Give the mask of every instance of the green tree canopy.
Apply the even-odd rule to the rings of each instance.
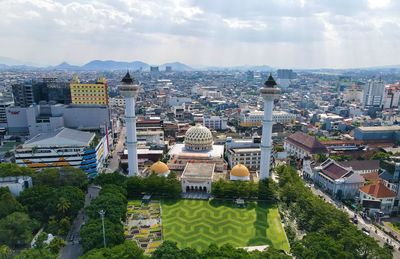
[[[29,244],[33,237],[32,233],[34,229],[39,226],[31,220],[27,214],[19,212],[15,212],[0,220],[0,243],[5,244],[11,247],[15,247],[19,245],[24,245]]]
[[[102,223],[99,215],[96,220],[91,218],[82,228],[80,235],[82,239],[82,244],[84,251],[88,251],[95,248],[103,248],[103,240]],[[114,223],[109,220],[106,217],[104,221],[105,226],[106,238],[107,247],[112,247],[119,244],[123,243],[125,239],[124,234],[123,226],[120,222]]]
[[[0,195],[0,219],[14,212],[20,211],[18,212],[24,212],[24,208],[23,207],[12,195],[8,190],[8,187],[4,193]]]
[[[137,246],[135,242],[126,240],[125,242],[119,245],[117,245],[111,248],[100,248],[91,250],[80,258],[81,259],[90,259],[94,258],[99,259],[139,259],[144,258],[143,254],[143,250],[137,247]]]
[[[15,259],[57,259],[58,256],[57,255],[52,253],[47,249],[43,248],[44,249],[25,249],[21,251],[18,255],[13,258]]]

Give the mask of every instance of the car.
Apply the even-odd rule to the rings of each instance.
[[[369,230],[364,227],[360,230],[362,230],[364,234],[369,235],[370,235],[370,230]]]
[[[356,217],[355,216],[352,220],[354,224],[358,224],[358,218]]]

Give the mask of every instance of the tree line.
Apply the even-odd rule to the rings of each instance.
[[[68,233],[72,221],[84,204],[85,191],[87,184],[87,175],[80,170],[72,168],[54,169],[46,169],[38,173],[28,168],[20,167],[15,164],[0,164],[0,177],[15,176],[32,176],[33,187],[23,190],[17,198],[13,197],[7,188],[0,188],[0,253],[5,258],[9,258],[13,253],[13,249],[20,249],[29,245],[33,237],[33,234],[38,231],[40,227],[44,227],[44,232],[41,239],[49,233],[63,237]],[[37,249],[26,249],[14,258],[34,258],[26,256],[33,254],[40,254],[42,258],[55,258],[59,250],[64,244],[61,238],[56,237],[49,245],[44,245],[43,240],[37,242]]]
[[[298,229],[306,233],[301,239],[295,237],[291,245],[291,251],[296,258],[380,258],[384,259],[392,257],[390,250],[380,247],[374,239],[366,235],[359,230],[350,221],[347,214],[339,210],[332,205],[325,202],[314,194],[307,188],[295,169],[289,166],[280,166],[275,169],[279,177],[279,194],[281,202],[288,212],[290,217],[294,219],[297,224]]]

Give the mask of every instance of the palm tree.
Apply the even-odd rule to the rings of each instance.
[[[60,198],[60,199],[57,205],[57,211],[61,213],[62,215],[66,215],[65,214],[69,209],[71,205],[70,201],[64,198]]]

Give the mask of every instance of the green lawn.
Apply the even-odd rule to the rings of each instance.
[[[278,208],[274,205],[268,205],[264,203],[247,203],[247,208],[237,208],[233,206],[233,202],[208,201],[192,200],[180,200],[178,201],[164,201],[161,203],[162,207],[162,223],[164,240],[169,240],[177,242],[179,247],[192,247],[200,250],[206,247],[211,243],[221,245],[229,243],[236,247],[263,245],[270,245],[278,249],[289,250],[289,246],[280,219]]]

